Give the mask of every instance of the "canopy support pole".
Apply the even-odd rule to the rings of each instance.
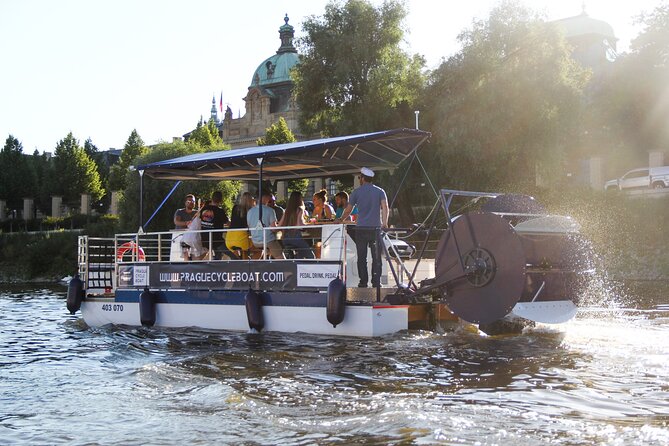
[[[440,199],[440,195],[437,191],[432,182],[427,172],[427,171],[421,161],[416,152],[416,158],[424,173],[425,177],[430,185],[436,198]]]
[[[140,225],[138,230],[138,234],[143,234],[144,232],[144,228],[142,224],[143,218],[143,178],[144,170],[139,170],[140,181],[139,202],[139,221]]]
[[[262,166],[263,160],[262,156],[257,158],[259,169],[259,174],[257,200],[257,204],[259,208],[259,226],[263,228],[262,236],[263,244],[263,253],[261,258],[268,258],[267,248],[266,243],[265,235],[265,231],[262,218],[263,216],[262,190],[263,172]]]
[[[262,157],[258,157],[257,160],[259,167],[259,176],[258,185],[257,200],[259,207],[259,220],[262,225],[262,189],[263,175],[263,171],[262,167],[263,159]]]
[[[143,228],[146,228],[148,225],[156,215],[166,202],[169,199],[176,189],[182,182],[183,181],[179,180],[175,184],[171,190],[166,196],[161,203],[156,209],[149,219],[144,223]]]
[[[412,165],[414,161],[417,157],[417,151],[414,151],[414,155],[411,160],[408,166],[400,183],[397,187],[397,189],[389,205],[389,207],[391,210],[394,204],[394,203],[397,198],[406,178],[410,171]]]
[[[414,268],[410,276],[408,281],[410,284],[414,281],[418,268],[428,244],[430,236],[432,232],[435,227],[436,220],[439,209],[437,207],[434,211],[433,215],[419,254],[416,261]],[[437,201],[438,202],[442,201],[441,196],[440,196]],[[436,208],[436,202],[435,205]]]

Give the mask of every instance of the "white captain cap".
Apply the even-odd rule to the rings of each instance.
[[[369,168],[365,167],[363,167],[360,172],[361,172],[362,175],[369,177],[374,177],[375,174],[374,171]]]

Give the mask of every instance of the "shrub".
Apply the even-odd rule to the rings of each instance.
[[[116,232],[117,234],[119,227],[119,217],[111,214],[105,214],[96,219],[85,226],[85,230],[86,234],[92,237],[113,237]]]

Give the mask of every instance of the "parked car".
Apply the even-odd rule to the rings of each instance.
[[[620,178],[605,182],[604,188],[606,191],[617,190],[643,189],[652,188],[657,189],[669,187],[669,166],[661,166],[663,167],[640,168],[634,169],[627,172]]]

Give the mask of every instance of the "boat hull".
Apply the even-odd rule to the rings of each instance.
[[[409,305],[360,304],[346,306],[344,320],[334,328],[327,320],[326,315],[325,296],[321,293],[305,296],[290,296],[264,295],[262,309],[264,324],[263,331],[293,333],[299,332],[328,335],[372,337],[394,333],[409,328]],[[155,327],[197,327],[207,329],[242,331],[250,331],[243,293],[234,293],[227,296],[218,295],[206,298],[191,295],[187,292],[157,292],[158,300],[155,306]],[[85,321],[89,326],[98,327],[110,324],[136,326],[140,326],[139,292],[126,292],[114,297],[88,297],[82,302],[81,309]]]

